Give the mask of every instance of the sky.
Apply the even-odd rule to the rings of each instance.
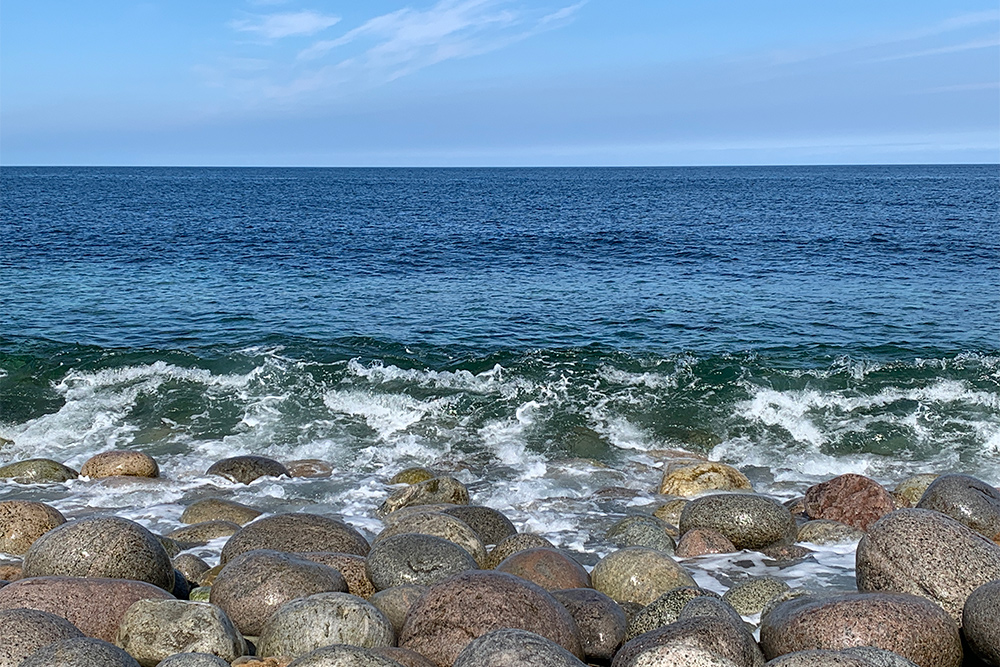
[[[1000,8],[995,0],[439,0],[210,0],[99,0],[3,0],[0,6],[0,165],[512,166],[959,163],[1000,162]]]

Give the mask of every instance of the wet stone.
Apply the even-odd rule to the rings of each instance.
[[[377,509],[376,514],[383,517],[395,511],[405,507],[442,503],[460,505],[468,505],[470,500],[468,489],[458,480],[449,476],[441,476],[411,484],[404,488],[394,491],[384,503]]]
[[[686,505],[681,515],[680,528],[682,536],[690,530],[697,528],[709,528],[720,532],[738,548],[756,550],[778,544],[791,544],[797,535],[797,526],[789,510],[776,500],[758,494],[731,493],[706,496],[693,500]]]
[[[805,498],[805,510],[809,518],[835,520],[862,530],[866,529],[879,518],[895,509],[894,501],[888,491],[872,479],[856,474],[845,474],[811,487],[807,490]]]
[[[178,571],[190,582],[198,582],[203,575],[210,569],[210,566],[202,559],[192,554],[182,554],[172,558],[172,564],[177,572]]]
[[[288,461],[284,465],[290,477],[297,478],[327,478],[332,476],[334,469],[332,465],[324,461],[317,459],[303,459],[299,460]]]
[[[806,542],[816,544],[833,544],[859,541],[865,533],[861,529],[836,521],[820,519],[806,522],[800,526],[796,540],[798,542]]]
[[[586,569],[570,556],[557,549],[540,547],[534,549],[524,550],[511,555],[497,566],[496,570],[517,576],[532,582],[549,591],[572,588],[585,588],[591,586],[591,578]]]
[[[676,498],[667,501],[656,507],[653,513],[655,517],[665,521],[674,526],[678,526],[680,522],[680,518],[683,510],[689,501],[687,498]]]
[[[1000,543],[1000,491],[980,480],[966,475],[943,475],[930,484],[915,507],[922,509],[934,510],[950,516],[996,543]]]
[[[681,538],[676,550],[676,556],[683,558],[695,557],[704,555],[734,552],[738,550],[732,542],[724,535],[718,531],[707,528],[695,528],[685,533]]]
[[[0,667],[17,667],[25,658],[46,645],[58,640],[85,636],[78,628],[62,617],[47,612],[31,609],[20,608],[0,610]]]
[[[456,505],[444,507],[440,512],[456,517],[468,525],[477,533],[484,545],[494,545],[506,538],[517,533],[515,526],[507,517],[497,510],[488,507],[472,505]]]
[[[29,459],[0,466],[0,479],[9,479],[24,484],[59,483],[75,479],[79,476],[76,471],[62,464],[50,459]]]
[[[44,503],[20,500],[0,501],[0,553],[4,553],[20,555],[25,553],[34,541],[49,531],[66,522],[59,510]]]
[[[668,465],[663,475],[659,489],[659,494],[689,497],[712,491],[752,491],[752,486],[748,478],[737,469],[719,462],[702,462],[688,465]]]
[[[189,525],[170,532],[165,536],[183,544],[205,544],[215,538],[232,536],[241,528],[240,524],[225,520],[212,520]]]
[[[116,476],[124,476],[150,478],[157,478],[160,474],[158,465],[154,459],[148,455],[140,452],[130,451],[109,451],[95,455],[85,462],[80,471],[80,475],[94,479]]]
[[[389,484],[405,484],[410,485],[429,480],[438,476],[438,474],[426,468],[420,467],[409,467],[397,473],[389,480]]]
[[[909,507],[914,507],[919,501],[926,490],[939,476],[938,474],[919,474],[910,477],[904,480],[897,485],[894,490],[894,494],[907,502]]]
[[[366,574],[376,591],[403,585],[431,585],[461,572],[478,568],[476,561],[470,553],[457,544],[437,536],[414,533],[404,533],[376,542],[366,560]]]
[[[534,533],[518,533],[502,540],[489,552],[482,569],[495,569],[497,565],[511,555],[519,551],[533,548],[544,547],[554,548],[553,544],[547,539]]]
[[[415,533],[436,536],[455,543],[470,553],[479,565],[485,563],[487,555],[485,547],[478,535],[473,529],[456,517],[438,512],[427,512],[410,514],[401,518],[389,521],[387,527],[374,539],[376,543],[400,534]]]
[[[194,524],[217,520],[231,521],[240,525],[245,525],[263,514],[261,510],[236,502],[218,498],[207,498],[195,502],[186,508],[181,516],[180,521],[186,524]]]
[[[576,623],[585,658],[590,661],[610,662],[624,638],[628,620],[622,608],[609,597],[595,590],[587,588],[571,589],[552,591],[552,596],[568,610]]]
[[[775,578],[766,576],[764,577],[755,577],[735,585],[726,592],[722,599],[730,605],[740,614],[744,616],[751,616],[762,612],[767,603],[789,590],[789,585],[783,581]]]
[[[622,548],[636,546],[645,547],[673,554],[676,546],[671,534],[673,527],[667,522],[654,516],[640,515],[634,515],[623,519],[615,523],[608,531],[606,538],[611,542]]]
[[[679,619],[682,610],[693,599],[704,596],[720,599],[718,595],[712,591],[695,586],[690,585],[675,588],[668,591],[647,605],[631,618],[626,630],[625,641],[629,641],[640,635],[675,622]]]
[[[249,484],[255,480],[265,476],[272,477],[288,476],[288,471],[283,464],[273,459],[261,456],[251,455],[246,455],[223,459],[215,463],[207,469],[207,474],[219,476],[235,483]]]
[[[592,586],[618,602],[629,601],[645,605],[651,603],[664,593],[680,586],[694,586],[695,582],[691,576],[668,555],[661,552],[641,547],[631,547],[611,553],[596,565],[591,574]]]
[[[385,589],[376,593],[368,601],[382,611],[390,621],[397,635],[401,631],[407,614],[414,603],[428,590],[430,586],[418,585],[404,585]]]
[[[366,556],[370,549],[368,542],[357,530],[343,522],[329,517],[302,512],[274,515],[262,518],[244,526],[227,541],[221,553],[221,562],[224,564],[241,554],[256,549],[266,549],[297,553],[329,551]]]

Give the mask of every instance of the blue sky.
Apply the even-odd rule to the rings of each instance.
[[[161,165],[627,165],[996,162],[1000,159],[1000,11],[996,2],[961,0],[705,0],[644,2],[639,0],[477,0],[336,2],[321,0],[165,0],[154,1],[4,0],[0,9],[0,162],[6,164]]]

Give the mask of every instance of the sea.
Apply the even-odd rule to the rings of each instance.
[[[504,511],[520,530],[540,533],[590,566],[616,547],[604,537],[615,520],[655,509],[662,465],[676,449],[740,467],[760,492],[789,501],[817,482],[848,472],[870,476],[889,487],[916,473],[964,472],[1000,484],[1000,165],[896,166],[503,169],[121,168],[0,168],[0,464],[38,456],[78,468],[95,453],[119,448],[148,452],[162,468],[160,480],[81,480],[49,485],[0,484],[0,498],[47,501],[69,517],[117,513],[162,534],[178,527],[182,508],[201,497],[226,497],[273,512],[304,511],[340,517],[372,538],[382,527],[372,510],[391,492],[387,479],[406,467],[425,465],[466,482],[475,502]],[[775,563],[752,551],[684,560],[700,584],[720,592],[746,576],[771,575],[812,590],[853,590],[855,544],[818,546],[803,560]],[[245,487],[205,474],[212,462],[239,454],[326,461],[335,469],[329,478],[263,478]],[[192,551],[215,563],[225,537]]]

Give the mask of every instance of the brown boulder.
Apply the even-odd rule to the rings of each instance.
[[[288,476],[288,471],[283,464],[271,458],[253,455],[245,455],[228,458],[218,461],[208,468],[207,474],[220,476],[232,482],[245,484],[249,484],[258,478],[268,476],[273,477]]]
[[[499,564],[495,569],[530,581],[549,591],[574,588],[589,588],[591,583],[590,576],[586,569],[570,556],[557,549],[543,547],[518,552],[510,556]]]
[[[675,465],[669,464],[663,474],[659,489],[659,494],[686,497],[694,496],[709,491],[753,491],[752,486],[748,478],[736,468],[719,462],[704,462],[700,463]]]
[[[18,500],[0,502],[0,552],[20,555],[25,553],[34,541],[50,530],[66,522],[60,511],[44,503]]]
[[[687,532],[681,537],[676,550],[676,556],[683,558],[693,557],[710,554],[731,553],[738,550],[726,536],[715,530],[708,528],[695,528]]]
[[[622,608],[609,597],[595,590],[587,588],[551,591],[552,596],[567,608],[577,625],[585,659],[593,661],[609,662],[623,641],[628,621]]]
[[[195,502],[186,508],[180,518],[181,523],[194,524],[215,520],[224,520],[243,525],[252,521],[263,514],[261,510],[236,502],[218,498],[207,498]]]
[[[295,553],[319,552],[330,551],[366,556],[370,549],[368,542],[357,530],[343,522],[332,518],[308,513],[288,513],[266,517],[244,526],[227,541],[221,553],[221,563],[225,564],[240,554],[257,549],[267,549]]]
[[[109,451],[95,455],[85,462],[80,471],[80,475],[93,479],[117,476],[126,476],[150,478],[159,477],[159,469],[155,459],[143,453],[132,451]]]
[[[33,609],[19,608],[0,610],[0,667],[16,667],[26,658],[39,649],[55,641],[66,638],[83,637],[83,633],[65,618],[46,612]]]
[[[375,592],[375,588],[366,575],[366,558],[357,555],[332,552],[307,552],[299,555],[303,558],[336,569],[342,574],[348,586],[348,593],[366,599],[370,598]]]
[[[837,521],[866,531],[874,521],[895,509],[894,501],[890,493],[874,480],[855,474],[845,474],[811,487],[807,490],[805,498],[805,513],[812,519],[825,519]]]
[[[482,569],[493,569],[509,556],[519,551],[541,547],[556,548],[549,540],[539,535],[532,533],[517,533],[501,540],[488,554]]]

